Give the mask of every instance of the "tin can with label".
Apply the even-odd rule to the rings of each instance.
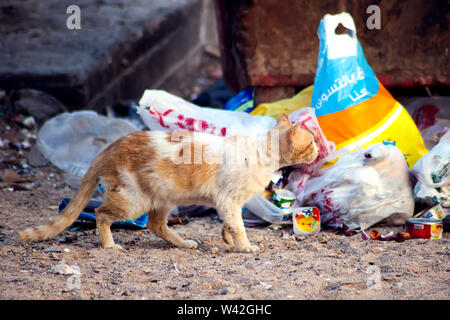
[[[443,230],[443,224],[441,220],[433,219],[413,218],[406,221],[406,232],[410,234],[412,238],[435,239],[441,239]]]
[[[276,189],[278,190],[274,190],[273,196],[273,200],[275,205],[280,208],[285,209],[292,207],[295,201],[296,201],[296,197],[294,193],[288,190],[284,189]]]
[[[292,216],[294,233],[298,235],[305,234],[310,234],[315,233],[320,231],[320,212],[318,208],[314,207],[301,207],[293,209]]]
[[[445,218],[447,214],[440,203],[439,203],[428,209],[422,211],[416,215],[414,216],[418,218],[433,219],[441,220]]]

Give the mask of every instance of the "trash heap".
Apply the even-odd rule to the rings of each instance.
[[[320,43],[318,63],[314,84],[288,99],[255,105],[251,87],[231,98],[222,110],[200,107],[162,90],[146,90],[135,110],[149,130],[167,130],[184,129],[222,136],[241,135],[256,136],[275,127],[277,118],[286,113],[293,125],[298,124],[312,133],[319,150],[318,158],[311,164],[301,164],[282,168],[274,174],[265,191],[251,199],[243,208],[243,218],[247,226],[266,224],[292,225],[295,234],[311,234],[328,227],[342,230],[347,234],[361,233],[363,239],[403,241],[410,238],[440,239],[448,222],[450,186],[449,164],[450,160],[450,113],[450,99],[437,97],[417,99],[408,104],[406,108],[385,89],[365,59],[353,19],[348,13],[325,15],[318,28]],[[47,158],[62,169],[79,179],[95,156],[117,138],[130,132],[141,129],[134,125],[102,119],[90,111],[65,113],[46,122],[38,134],[38,146]],[[405,227],[404,232],[385,236],[368,229],[379,223]],[[77,156],[68,167],[66,161],[59,162],[64,156],[55,146]],[[66,141],[55,140],[54,130],[62,127],[64,123]],[[338,34],[334,31],[341,23],[346,29],[346,33]],[[90,152],[72,152],[77,146]],[[81,132],[87,136],[82,139],[74,133]],[[84,132],[83,125],[96,130]],[[88,142],[90,149],[82,146]],[[209,208],[197,207],[201,211]],[[88,211],[92,212],[93,202]]]
[[[409,236],[415,237],[414,228],[429,228],[419,223],[431,223],[433,228],[442,230],[442,224],[439,219],[445,218],[446,214],[432,215],[437,221],[414,219],[415,201],[424,201],[431,205],[448,206],[449,183],[448,172],[449,155],[445,137],[428,153],[420,131],[406,109],[381,84],[368,64],[356,35],[356,28],[352,18],[347,12],[335,15],[326,15],[320,23],[318,31],[320,42],[318,66],[314,84],[289,99],[254,106],[251,88],[239,93],[226,104],[225,111],[202,109],[166,92],[147,90],[140,101],[139,113],[148,127],[155,130],[184,129],[207,132],[224,136],[235,134],[255,135],[274,127],[276,119],[283,114],[289,114],[289,118],[294,125],[300,123],[314,135],[319,151],[319,156],[313,164],[280,168],[263,193],[252,198],[243,209],[243,217],[247,225],[257,225],[259,221],[275,224],[292,224],[295,234],[305,234],[318,232],[322,226],[361,231],[364,238],[385,239],[396,238],[377,235],[368,235],[363,231],[381,222],[396,226],[406,225]],[[448,130],[448,124],[444,121],[436,122],[417,115],[415,120],[428,121],[420,127],[437,126],[429,129],[429,133]],[[335,30],[340,23],[348,30],[343,34],[336,34]],[[409,169],[418,180],[413,192]],[[429,209],[417,215],[425,216],[435,209]],[[402,234],[398,239],[405,240],[408,235]]]

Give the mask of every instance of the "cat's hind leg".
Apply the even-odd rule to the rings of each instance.
[[[184,248],[195,249],[199,246],[196,241],[183,239],[176,233],[167,227],[167,218],[170,212],[170,208],[166,207],[165,208],[161,208],[149,210],[149,217],[148,228],[156,235],[160,237],[170,243],[178,247]]]
[[[96,223],[100,239],[100,244],[102,248],[114,248],[124,250],[121,245],[115,244],[110,228],[112,223],[116,220],[118,220],[114,218],[113,212],[116,208],[111,208],[111,206],[106,203],[104,203],[95,210],[96,216]]]

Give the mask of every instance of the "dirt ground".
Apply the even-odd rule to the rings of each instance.
[[[258,253],[244,254],[231,251],[221,238],[221,224],[216,215],[189,219],[188,223],[171,226],[184,237],[199,240],[201,244],[197,250],[175,248],[155,236],[148,230],[133,230],[113,229],[115,242],[125,247],[126,252],[100,249],[95,229],[75,231],[67,230],[51,240],[33,243],[22,243],[17,240],[17,232],[24,228],[47,222],[57,211],[58,204],[63,197],[73,196],[75,191],[64,182],[64,172],[50,164],[36,169],[28,165],[27,157],[29,150],[14,149],[11,145],[0,148],[0,172],[6,169],[14,170],[23,177],[30,177],[32,181],[15,185],[0,182],[0,299],[257,299],[448,299],[450,295],[449,232],[440,240],[410,240],[399,242],[364,241],[359,234],[349,237],[336,234],[331,230],[308,236],[294,236],[291,225],[283,229],[274,227],[247,228],[249,239],[263,249]],[[210,67],[201,81],[187,81],[195,85],[195,89],[180,86],[180,95],[193,96],[212,80],[206,76],[215,69]],[[66,275],[50,272],[54,267],[63,263],[79,273]],[[6,123],[0,116],[0,128],[3,138],[19,127]],[[383,233],[402,231],[402,228],[374,228]]]
[[[148,230],[113,230],[115,241],[126,248],[126,252],[100,249],[95,229],[80,231],[65,231],[52,240],[34,243],[20,243],[17,239],[17,232],[23,228],[45,222],[56,213],[56,207],[62,197],[74,195],[74,191],[65,185],[61,171],[50,165],[35,171],[35,186],[30,190],[9,191],[7,187],[0,190],[0,256],[1,262],[0,299],[282,299],[448,299],[450,294],[449,233],[444,234],[443,240],[409,240],[404,243],[372,241],[365,241],[358,235],[348,237],[334,234],[328,231],[309,236],[294,236],[290,228],[275,230],[269,227],[261,228],[247,228],[249,239],[263,248],[263,252],[250,254],[232,252],[222,240],[220,234],[221,224],[215,215],[192,219],[187,224],[171,226],[180,234],[187,238],[200,240],[201,244],[197,250],[175,248],[155,236]],[[79,266],[80,275],[60,275],[48,271],[63,261],[71,267]],[[48,247],[55,247],[61,252],[44,252]],[[387,228],[376,228],[386,233]]]
[[[374,241],[365,241],[358,235],[348,237],[325,231],[309,236],[294,236],[291,227],[279,229],[269,227],[247,228],[249,239],[263,248],[261,253],[247,254],[232,252],[221,239],[221,224],[216,215],[190,219],[187,224],[171,226],[182,236],[201,241],[199,249],[193,250],[175,248],[155,236],[148,230],[113,230],[114,239],[125,248],[126,252],[100,249],[95,229],[80,231],[65,231],[52,240],[34,243],[19,243],[16,233],[23,228],[46,222],[55,214],[59,200],[76,192],[65,184],[62,171],[51,165],[34,169],[25,175],[34,177],[30,190],[18,190],[3,183],[0,192],[0,299],[283,299],[448,299],[450,291],[449,232],[440,240],[409,240],[402,243]],[[62,275],[48,272],[63,261],[71,267],[78,266],[81,275]],[[9,162],[7,154],[1,166],[19,169],[19,163]],[[383,233],[391,230],[398,231],[402,228],[375,228]],[[44,252],[51,246],[54,252]]]

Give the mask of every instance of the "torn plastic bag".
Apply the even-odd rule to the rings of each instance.
[[[387,218],[397,217],[396,224],[400,224],[413,215],[414,207],[414,202],[407,164],[401,151],[395,146],[377,143],[364,150],[359,149],[342,157],[332,166],[321,170],[320,175],[309,179],[306,183],[302,201],[302,206],[317,206],[321,211],[322,224],[334,227],[339,227],[345,225],[351,228],[364,230]]]
[[[254,136],[266,132],[275,127],[276,123],[276,119],[266,116],[252,116],[245,112],[237,112],[226,110],[215,109],[197,106],[165,91],[161,90],[146,90],[139,103],[138,112],[142,118],[147,127],[153,130],[168,130],[185,129],[192,131],[203,132],[220,136],[236,135],[239,134],[249,136]]]
[[[199,205],[179,205],[173,207],[170,212],[171,217],[172,216],[179,217],[189,217],[189,218],[206,216],[206,215],[214,213],[217,213],[215,208],[207,207],[209,206]]]
[[[450,132],[447,132],[441,139],[439,143],[427,154],[418,161],[414,166],[411,171],[418,180],[414,188],[414,196],[416,199],[431,205],[441,202],[444,207],[450,207]]]

